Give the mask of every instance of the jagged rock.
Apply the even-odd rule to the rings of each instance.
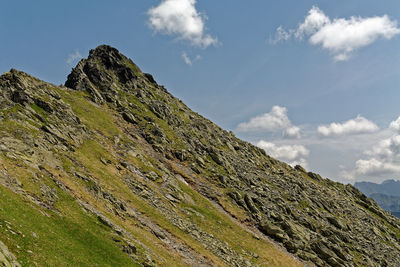
[[[157,83],[151,74],[147,73],[144,73],[144,75],[150,83],[157,84]]]
[[[246,204],[249,210],[253,213],[258,213],[259,211],[253,201],[251,197],[247,193],[244,198]]]
[[[312,244],[311,245],[312,249],[314,250],[321,259],[326,260],[332,259],[336,259],[336,254],[332,251],[327,248],[322,242],[316,242]]]
[[[159,175],[153,171],[152,171],[146,174],[146,176],[147,178],[153,181],[156,181],[159,177]]]
[[[328,217],[327,220],[336,227],[340,229],[344,229],[345,227],[343,223],[341,222],[340,221],[338,218],[331,216],[332,217]]]
[[[213,150],[209,155],[210,155],[210,156],[217,164],[222,165],[223,165],[224,161],[224,160],[221,155],[220,155],[218,151]]]
[[[36,105],[43,109],[44,110],[49,113],[52,113],[53,112],[53,108],[51,106],[48,102],[44,101],[41,99],[35,99],[34,101]]]
[[[310,172],[307,173],[309,177],[313,179],[318,181],[322,181],[323,180],[321,176],[317,174]]]
[[[133,114],[126,112],[125,111],[122,115],[124,120],[128,122],[133,124],[137,124],[138,123]]]
[[[130,244],[126,245],[123,246],[123,251],[128,254],[136,254],[137,250],[137,249],[134,245]]]
[[[286,238],[286,236],[283,230],[279,227],[267,221],[263,221],[262,223],[261,221],[260,227],[259,227],[262,232],[268,235],[276,238],[280,240],[285,240]]]
[[[302,173],[307,173],[307,171],[300,165],[296,165],[294,168],[299,171],[304,172]]]
[[[9,251],[7,246],[2,242],[0,240],[0,265],[7,267],[18,267],[22,266],[17,262],[17,259],[14,254]]]
[[[134,73],[133,68],[136,72],[141,73],[140,69],[131,61],[126,58],[116,49],[106,45],[104,45],[90,51],[88,59],[81,60],[68,77],[65,86],[76,90],[87,91],[91,96],[93,101],[99,103],[103,102],[106,99],[113,100],[109,96],[114,94],[113,77],[123,85],[128,83],[132,83],[137,79],[137,75]],[[104,68],[109,71],[103,71],[102,68]]]
[[[23,104],[27,102],[30,102],[31,100],[30,96],[28,94],[21,90],[17,90],[13,92],[11,96],[12,101],[17,102],[15,103]]]

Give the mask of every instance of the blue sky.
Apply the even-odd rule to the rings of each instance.
[[[100,0],[62,1],[39,0],[35,1],[6,1],[0,11],[0,71],[4,72],[16,68],[56,84],[62,84],[73,66],[93,48],[100,44],[110,44],[132,59],[146,72],[152,73],[158,82],[193,109],[226,129],[234,131],[238,136],[262,147],[272,155],[293,164],[300,163],[309,169],[335,180],[352,183],[357,180],[380,181],[391,178],[400,178],[400,125],[400,114],[400,51],[400,4],[398,0],[377,1],[365,0],[273,1],[152,0],[130,1],[126,0],[104,1]]]

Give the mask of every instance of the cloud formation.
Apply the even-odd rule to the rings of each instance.
[[[200,57],[202,56],[198,55],[192,59],[193,58],[190,58],[188,54],[185,52],[183,52],[182,55],[182,57],[184,61],[187,65],[192,66],[194,62],[199,60],[202,58]]]
[[[79,51],[75,50],[77,51],[73,51],[75,52],[69,54],[66,61],[69,66],[73,65],[75,61],[82,59],[83,57],[79,52]]]
[[[339,136],[356,134],[369,133],[378,131],[379,127],[374,123],[363,117],[359,115],[355,118],[342,123],[332,123],[328,125],[324,125],[318,126],[317,130],[319,134],[326,137],[333,136]]]
[[[400,136],[397,132],[390,137],[383,139],[370,149],[364,151],[365,158],[357,160],[355,163],[355,170],[348,172],[342,172],[346,178],[353,179],[356,177],[368,177],[390,179],[400,175]],[[399,130],[400,116],[397,120],[390,122],[389,129],[397,131]]]
[[[273,157],[286,162],[290,165],[293,166],[297,165],[301,165],[306,168],[307,166],[307,162],[306,158],[309,154],[309,150],[302,145],[286,145],[278,146],[273,143],[262,140],[255,144],[266,151],[266,153]]]
[[[400,115],[397,119],[397,120],[391,122],[389,126],[390,129],[395,131],[400,132]]]
[[[237,130],[242,132],[261,131],[276,131],[283,130],[283,135],[287,137],[294,138],[299,138],[301,134],[301,130],[298,126],[293,126],[287,115],[287,108],[279,106],[273,106],[270,112],[252,118],[247,122],[240,123],[237,128]]]
[[[383,140],[371,150],[365,152],[366,155],[371,156],[367,159],[361,159],[356,162],[356,174],[369,176],[376,175],[378,176],[386,174],[399,175],[400,173],[400,135],[395,135],[390,138]]]
[[[320,45],[325,49],[331,52],[335,61],[343,61],[348,60],[350,56],[353,52],[374,42],[380,38],[390,40],[396,35],[400,33],[396,20],[391,20],[388,15],[378,16],[365,18],[352,16],[348,19],[342,18],[336,18],[331,20],[320,8],[313,6],[303,22],[299,24],[298,28],[293,30],[285,31],[281,26],[277,28],[276,36],[272,43],[276,43],[280,41],[288,40],[293,36],[298,39],[304,39],[306,36],[311,45]]]
[[[292,138],[300,138],[301,136],[301,131],[300,127],[296,126],[291,126],[287,128],[286,128],[284,132],[284,136]]]
[[[157,32],[168,35],[176,35],[180,39],[189,41],[192,44],[199,47],[205,48],[211,45],[218,45],[218,40],[205,32],[205,23],[206,17],[198,12],[195,6],[197,0],[163,0],[158,6],[150,8],[147,12],[149,16],[149,26]]]
[[[249,122],[243,122],[238,125],[238,130],[243,131],[255,131],[260,130],[271,131],[284,128],[289,127],[291,123],[287,115],[287,108],[279,106],[273,106],[270,112],[251,118]]]

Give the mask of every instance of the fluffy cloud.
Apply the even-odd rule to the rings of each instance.
[[[301,131],[300,127],[296,126],[291,126],[287,128],[286,128],[284,132],[284,135],[291,138],[300,138],[301,136]]]
[[[400,132],[400,115],[397,119],[397,120],[391,122],[389,128],[395,131]]]
[[[395,160],[399,159],[400,161],[400,135],[395,135],[390,138],[386,139],[385,139],[381,141],[375,146],[370,150],[365,151],[365,154],[374,157],[378,157],[382,159],[391,159]]]
[[[398,175],[400,172],[400,167],[397,163],[389,162],[385,162],[384,160],[373,158],[366,160],[361,160],[361,159],[356,162],[356,174],[360,175],[371,176],[392,175]]]
[[[377,175],[377,176],[386,174],[399,175],[400,173],[400,135],[395,135],[390,138],[385,139],[380,142],[374,147],[370,150],[364,152],[370,157],[366,159],[361,159],[356,162],[356,166],[355,173],[361,175],[366,175],[368,176]]]
[[[298,126],[293,126],[287,115],[287,108],[279,106],[273,106],[270,112],[252,118],[247,122],[240,123],[237,128],[237,130],[242,132],[259,131],[274,131],[283,130],[284,136],[292,138],[299,138],[301,134],[301,130]]]
[[[398,133],[400,129],[400,117],[396,120],[391,122],[388,128],[397,132],[390,137],[383,139],[378,142],[368,150],[364,151],[365,158],[357,160],[355,164],[355,169],[349,172],[345,171],[342,173],[345,178],[365,177],[384,178],[386,179],[395,177],[400,175],[400,136]]]
[[[324,136],[338,136],[354,134],[369,133],[374,132],[379,130],[379,127],[374,123],[359,115],[355,118],[342,123],[332,123],[329,125],[322,125],[318,127],[318,133]]]
[[[218,44],[218,40],[210,35],[205,33],[205,16],[202,16],[195,8],[196,0],[163,0],[159,5],[148,10],[149,20],[149,26],[157,32],[169,35],[177,35],[179,39],[187,40],[193,44],[193,45],[205,48],[209,46]]]
[[[330,23],[330,19],[317,7],[314,6],[309,12],[303,23],[300,24],[298,28],[294,33],[295,33],[296,38],[302,39],[305,35],[311,35],[315,33],[326,25]]]
[[[302,165],[303,167],[307,167],[307,163],[306,158],[309,154],[309,150],[305,147],[301,145],[286,145],[278,146],[273,143],[261,140],[256,145],[266,151],[266,153],[273,157],[278,159],[284,161],[293,166],[298,165]]]
[[[69,66],[70,64],[70,66],[74,64],[74,62],[82,58],[83,58],[81,54],[80,55],[79,51],[74,51],[73,53],[69,54],[66,61]]]
[[[238,131],[255,131],[260,130],[271,131],[284,128],[289,127],[291,123],[287,115],[287,108],[278,106],[273,106],[270,112],[251,118],[249,122],[240,123],[238,126]]]
[[[288,40],[293,34],[297,39],[302,39],[307,36],[309,41],[312,45],[320,45],[325,49],[329,50],[333,55],[335,60],[342,61],[349,59],[351,53],[374,42],[379,38],[390,39],[400,33],[396,20],[392,20],[386,15],[366,18],[358,17],[350,17],[349,19],[337,18],[332,20],[328,17],[317,7],[312,7],[303,23],[300,24],[296,30],[285,31],[282,27],[278,27],[276,35],[275,43],[284,40]]]

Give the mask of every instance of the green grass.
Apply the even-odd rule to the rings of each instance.
[[[31,108],[35,111],[40,115],[41,115],[44,120],[47,121],[47,119],[48,113],[36,104],[34,102],[32,105],[31,103]]]
[[[136,76],[143,76],[143,75],[140,69],[129,59],[127,59],[126,61],[125,59],[125,64],[129,66],[129,68],[133,71]]]
[[[4,242],[17,257],[24,267],[37,264],[41,266],[130,266],[135,264],[118,246],[125,241],[115,242],[116,234],[108,227],[100,223],[96,216],[84,211],[76,202],[76,198],[88,203],[114,223],[128,231],[138,242],[137,246],[138,252],[136,256],[142,261],[149,252],[160,266],[185,266],[178,252],[162,244],[160,240],[136,219],[127,217],[123,212],[119,215],[111,208],[109,202],[89,192],[94,182],[86,182],[77,178],[72,174],[76,171],[89,176],[105,191],[110,193],[148,219],[174,236],[176,240],[205,257],[218,266],[226,266],[225,262],[188,233],[181,229],[157,207],[150,204],[148,200],[133,192],[123,180],[131,176],[126,169],[118,167],[120,160],[126,160],[145,173],[153,171],[162,177],[166,166],[146,150],[148,146],[142,144],[143,140],[130,138],[127,132],[119,126],[124,125],[117,112],[106,106],[99,106],[89,100],[88,93],[52,87],[72,109],[90,131],[90,137],[72,152],[53,151],[61,161],[61,168],[46,166],[53,174],[55,178],[69,188],[69,193],[60,190],[49,177],[33,174],[36,170],[26,168],[23,162],[18,162],[18,168],[12,168],[17,162],[11,158],[7,165],[10,175],[17,177],[31,196],[41,199],[41,184],[56,188],[59,200],[54,204],[59,213],[41,208],[21,195],[17,195],[0,185],[0,240]],[[183,203],[173,206],[163,197],[160,188],[160,179],[153,183],[147,179],[133,175],[132,179],[136,179],[150,189],[155,197],[185,220],[194,222],[198,227],[214,236],[238,252],[257,252],[259,259],[247,257],[262,266],[296,266],[294,260],[280,252],[270,243],[262,239],[257,240],[229,217],[189,186],[180,183],[181,190],[193,199],[195,203]],[[128,101],[138,106],[138,110],[130,109],[139,120],[137,135],[148,126],[146,120],[139,121],[149,115],[162,130],[168,140],[168,150],[187,150],[186,144],[167,122],[160,119],[151,112],[146,104],[141,103],[135,96],[127,96]],[[116,135],[120,136],[121,141],[118,146],[128,148],[135,147],[141,156],[136,157],[118,152],[112,138]],[[172,107],[172,113],[186,122],[190,121],[180,109],[183,105],[175,101]],[[30,106],[46,120],[50,120],[52,116],[36,105]],[[19,125],[8,125],[13,135],[23,140],[23,135],[18,135]],[[227,174],[226,170],[210,161],[207,165],[212,166],[219,173]],[[239,208],[231,206],[233,213],[245,216]],[[180,208],[193,211],[201,216],[183,212]],[[160,101],[166,97],[153,92]],[[111,164],[102,164],[101,159],[109,160]],[[205,143],[209,142],[203,137],[198,136]],[[196,136],[198,132],[194,131],[190,135]],[[184,177],[189,176],[183,172]]]
[[[16,138],[16,139],[23,140],[24,138],[27,134],[28,133],[33,136],[37,136],[39,132],[39,130],[33,126],[32,125],[24,124],[14,120],[10,119],[6,119],[1,121],[0,122],[0,136],[12,136]]]
[[[103,134],[108,137],[112,137],[120,134],[120,130],[116,126],[113,119],[111,111],[105,106],[98,107],[87,98],[88,97],[87,93],[79,91],[69,91],[60,89],[56,91],[58,91],[61,95],[64,101],[68,103],[71,107],[76,115],[81,119],[83,123],[87,125],[89,129],[95,130]]]
[[[66,211],[62,216],[50,211],[43,211],[38,207],[31,204],[27,204],[23,198],[0,186],[0,221],[2,226],[0,228],[0,238],[17,257],[19,262],[24,266],[31,266],[38,262],[40,266],[138,266],[125,254],[121,250],[110,238],[112,234],[110,229],[98,222],[96,218],[87,214],[67,195],[62,195],[63,201],[59,203],[58,207]],[[11,230],[6,227],[6,221],[10,223],[9,226]]]

